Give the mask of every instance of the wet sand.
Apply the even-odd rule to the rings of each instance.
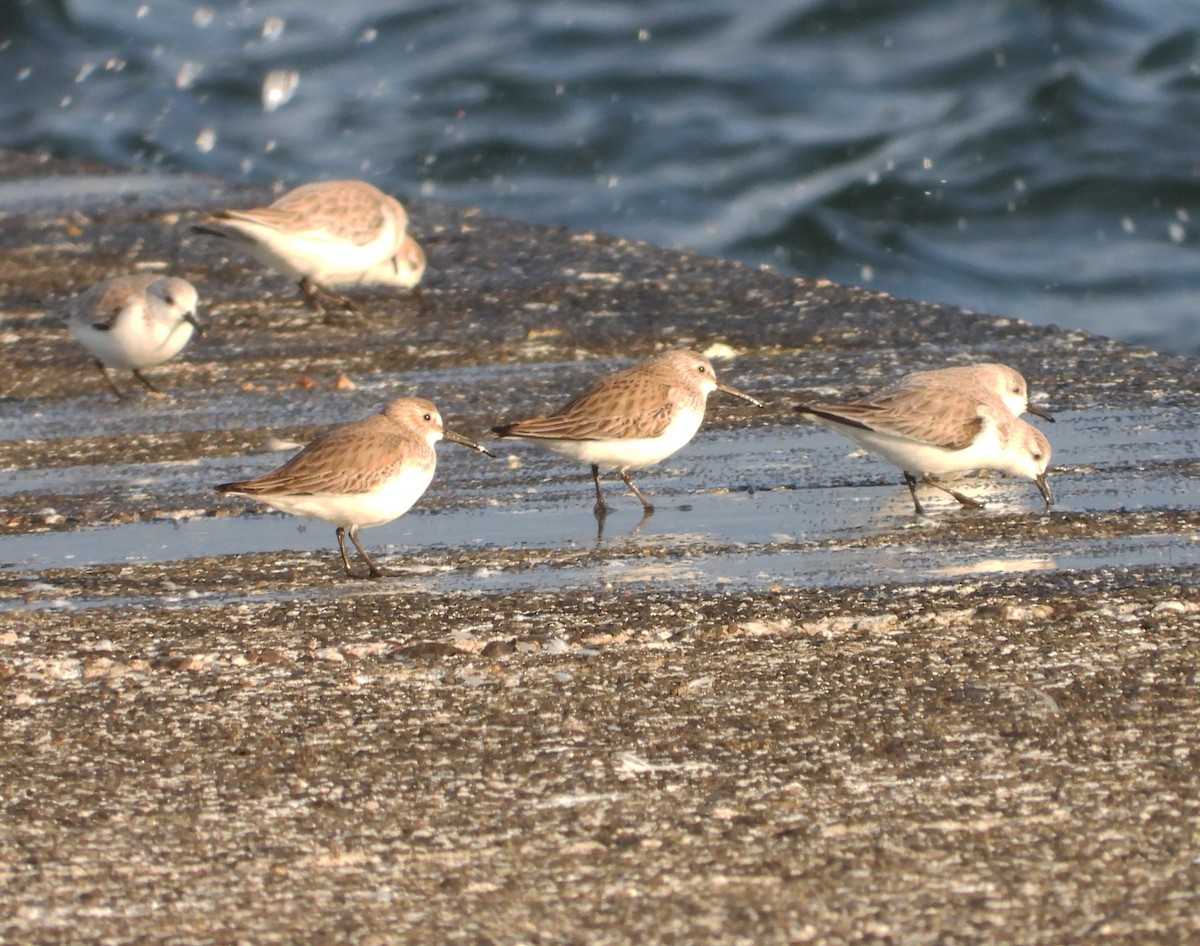
[[[11,942],[809,942],[1169,943],[1196,937],[1198,584],[1197,364],[1090,336],[803,280],[602,236],[547,229],[418,201],[409,210],[431,260],[424,312],[407,292],[357,291],[362,313],[327,325],[301,308],[291,285],[188,229],[210,207],[260,204],[266,192],[207,179],[148,176],[0,153],[0,335],[10,368],[0,386],[0,672],[5,740],[0,753],[0,933]],[[278,464],[265,438],[306,439],[327,424],[369,413],[400,392],[431,397],[455,429],[481,437],[493,423],[554,407],[598,374],[665,347],[728,345],[720,375],[768,402],[764,411],[715,396],[695,443],[637,480],[659,507],[648,522],[615,478],[607,485],[615,511],[598,541],[587,472],[522,445],[501,444],[497,461],[443,443],[435,484],[410,515],[362,536],[389,576],[369,583],[342,575],[331,527],[276,516],[211,491],[212,484]],[[791,412],[796,399],[860,393],[905,371],[985,358],[1014,364],[1054,412],[1056,506],[1047,514],[1032,484],[989,478],[967,488],[989,504],[975,514],[936,498],[919,520],[895,471]],[[151,375],[169,395],[116,401],[51,310],[99,278],[161,266],[198,285],[206,335]]]

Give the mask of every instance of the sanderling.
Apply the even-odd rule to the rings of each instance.
[[[436,466],[435,442],[444,439],[473,448],[492,457],[491,452],[461,434],[445,429],[437,408],[428,400],[404,397],[391,402],[381,413],[333,428],[316,438],[285,464],[274,471],[250,480],[217,485],[217,491],[249,496],[281,511],[334,524],[345,572],[354,577],[344,544],[347,533],[368,569],[367,577],[378,577],[382,574],[358,540],[358,530],[385,524],[406,513],[430,485]]]
[[[129,370],[150,391],[161,393],[140,371],[162,364],[179,353],[199,328],[195,315],[198,298],[195,288],[186,280],[149,274],[114,277],[96,284],[69,302],[64,310],[69,331],[92,356],[109,386],[119,398],[124,396],[109,374],[108,369]]]
[[[1015,417],[1027,412],[1053,423],[1055,418],[1046,410],[1032,403],[1029,398],[1026,379],[1016,370],[1007,365],[999,363],[982,363],[915,372],[907,375],[873,395],[873,400],[908,389],[928,390],[939,386],[972,395],[989,394],[997,395]]]
[[[759,400],[717,380],[710,359],[694,351],[678,350],[665,353],[600,380],[581,395],[553,414],[493,427],[498,435],[539,441],[552,450],[591,465],[596,494],[595,514],[602,521],[609,508],[604,502],[599,476],[601,469],[616,469],[627,487],[639,498],[647,515],[653,512],[653,505],[629,478],[629,471],[652,465],[675,453],[690,441],[702,423],[708,395],[715,389],[762,407]]]
[[[1051,458],[1051,446],[1041,431],[1015,416],[1004,401],[989,391],[966,391],[940,384],[924,385],[910,383],[906,386],[896,385],[868,398],[841,404],[798,404],[795,410],[813,415],[817,420],[902,469],[918,515],[925,512],[915,492],[918,481],[946,492],[965,506],[979,509],[983,504],[944,485],[940,479],[953,479],[975,470],[993,470],[1034,481],[1048,506],[1054,501],[1045,474]]]
[[[354,312],[354,304],[328,287],[367,283],[380,283],[413,289],[415,294],[426,265],[425,252],[407,232],[408,216],[400,202],[364,181],[340,180],[301,185],[264,208],[220,211],[192,229],[197,232],[227,238],[240,245],[265,266],[297,280],[301,293],[318,314],[326,314],[323,300]]]

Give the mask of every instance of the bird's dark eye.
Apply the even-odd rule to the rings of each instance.
[[[166,294],[164,298],[168,305],[174,305],[176,301],[172,295]]]
[[[700,365],[697,370],[701,373],[705,373],[706,371],[706,366],[702,365]]]
[[[429,413],[425,413],[422,418],[426,421],[432,421],[432,415]]]
[[[1042,454],[1039,452],[1034,452],[1032,456],[1036,461],[1040,461],[1042,458]]]

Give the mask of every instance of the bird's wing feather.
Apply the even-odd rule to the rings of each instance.
[[[658,437],[667,429],[684,399],[690,397],[689,392],[656,379],[623,372],[604,379],[552,415],[520,421],[496,429],[504,436],[516,436],[534,439],[602,440],[626,440]]]
[[[393,475],[403,463],[398,457],[396,436],[388,431],[381,415],[377,424],[374,417],[350,425],[334,428],[319,436],[280,468],[251,480],[219,486],[220,491],[244,493],[248,495],[277,494],[306,495],[328,493],[354,494],[368,492]],[[432,449],[422,442],[418,462],[433,463]],[[370,423],[379,428],[375,437],[363,439],[361,425]],[[405,443],[410,449],[405,456],[406,462],[412,462],[411,444]]]
[[[844,404],[806,404],[803,409],[834,422],[840,422],[951,450],[961,450],[970,445],[982,430],[984,421],[979,412],[980,404],[974,397],[946,398],[943,391],[914,389],[905,390]]]
[[[85,322],[96,330],[107,331],[112,329],[122,312],[152,283],[158,279],[158,275],[140,275],[113,281],[82,294],[67,307],[67,314],[70,319]]]

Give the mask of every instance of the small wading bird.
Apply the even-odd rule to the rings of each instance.
[[[194,287],[184,279],[145,274],[114,277],[96,284],[68,303],[65,310],[69,332],[91,355],[108,385],[118,398],[125,397],[109,374],[108,369],[129,370],[139,382],[152,392],[161,393],[141,372],[164,363],[180,352],[195,333],[202,334],[195,317],[198,296]]]
[[[435,442],[445,439],[493,456],[488,450],[466,437],[445,428],[439,412],[431,402],[418,398],[400,398],[390,403],[381,413],[325,431],[279,469],[251,480],[217,485],[217,491],[248,496],[286,513],[303,516],[334,524],[345,573],[354,578],[344,542],[347,533],[368,570],[366,577],[376,578],[382,574],[357,538],[359,529],[382,525],[406,513],[429,486],[436,468]]]
[[[287,193],[267,207],[244,210],[222,210],[192,229],[196,232],[229,239],[246,250],[263,265],[298,281],[298,286],[306,301],[319,315],[326,315],[325,303],[357,312],[351,300],[331,291],[329,287],[373,283],[411,288],[420,304],[424,304],[418,285],[426,268],[425,252],[407,232],[408,216],[400,202],[367,183],[353,179],[305,184]]]
[[[919,482],[946,492],[967,508],[981,508],[983,504],[945,485],[943,479],[954,479],[975,470],[992,470],[1034,481],[1048,506],[1054,501],[1045,475],[1051,458],[1051,446],[1042,432],[1015,416],[1006,403],[990,389],[943,384],[943,377],[923,384],[918,376],[910,377],[868,398],[841,404],[816,403],[795,405],[797,411],[811,415],[821,423],[900,468],[911,493],[917,515],[925,512],[915,491]]]
[[[496,426],[492,430],[503,438],[525,438],[590,466],[596,493],[595,515],[602,525],[609,508],[605,503],[600,483],[600,471],[614,469],[638,499],[648,517],[655,507],[630,479],[629,471],[655,464],[678,451],[693,438],[702,423],[709,393],[717,390],[762,407],[759,400],[717,380],[710,359],[694,351],[678,350],[665,353],[604,378],[553,414]]]

